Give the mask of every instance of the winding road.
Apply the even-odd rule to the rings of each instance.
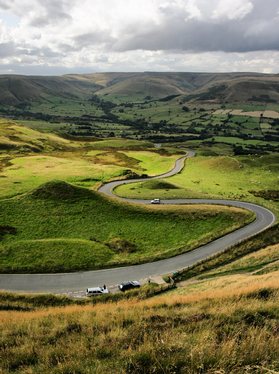
[[[238,207],[247,209],[255,213],[256,219],[251,223],[235,231],[187,253],[176,256],[171,258],[149,263],[124,267],[100,270],[70,273],[48,274],[0,274],[0,289],[13,291],[36,292],[52,292],[56,293],[73,292],[83,290],[91,286],[95,286],[104,284],[111,285],[115,285],[126,280],[136,279],[140,280],[153,276],[174,272],[192,265],[197,262],[226,249],[264,230],[272,225],[275,221],[275,216],[270,210],[258,205],[246,202],[227,200],[193,199],[176,199],[174,200],[162,200],[162,204],[205,204],[224,205]],[[187,155],[180,158],[176,161],[174,168],[170,171],[164,174],[149,178],[117,181],[111,182],[102,186],[99,190],[99,192],[111,197],[115,197],[124,201],[128,202],[144,204],[150,204],[150,200],[143,200],[120,198],[114,195],[113,190],[120,185],[153,179],[165,178],[179,173],[184,167],[185,159],[195,155],[194,151],[188,151]]]

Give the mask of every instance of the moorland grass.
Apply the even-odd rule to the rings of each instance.
[[[83,188],[75,187],[64,182],[55,181],[47,183],[25,196],[0,201],[0,209],[1,225],[14,227],[17,232],[13,235],[6,235],[0,245],[0,272],[49,272],[81,270],[144,262],[166,257],[191,250],[202,243],[206,243],[251,221],[254,217],[250,212],[230,207],[165,207],[146,208],[129,205],[124,205],[105,198],[96,193]],[[116,239],[120,242],[130,243],[134,250],[130,252],[126,250],[126,245],[117,250],[110,249],[109,243]]]
[[[99,304],[95,306],[71,306],[26,312],[5,311],[0,312],[1,334],[1,365],[3,374],[12,372],[69,373],[92,373],[101,374],[105,372],[116,373],[183,373],[187,374],[202,373],[275,373],[279,370],[278,303],[278,279],[271,284],[266,278],[261,278],[261,284],[243,286],[235,290],[227,286],[223,288],[219,283],[219,289],[191,292],[185,295],[168,295],[141,302],[132,300],[109,304]]]

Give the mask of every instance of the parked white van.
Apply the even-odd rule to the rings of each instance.
[[[89,296],[96,296],[104,294],[108,294],[109,292],[108,288],[106,287],[95,287],[93,288],[87,288],[86,291],[86,295]]]

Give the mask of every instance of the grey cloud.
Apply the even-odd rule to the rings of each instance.
[[[88,48],[93,47],[91,46],[97,47],[101,45],[103,49],[107,49],[112,47],[116,42],[116,39],[112,38],[108,33],[104,32],[89,32],[91,33],[86,33],[78,35],[72,38],[71,43],[60,43],[58,47],[59,50],[64,53],[76,52],[80,51],[84,48]]]
[[[26,55],[33,56],[37,56],[47,58],[56,58],[61,57],[61,52],[57,52],[48,47],[45,47],[41,48],[35,48],[29,49],[27,53],[25,53]]]
[[[9,42],[5,43],[0,43],[0,58],[4,58],[8,57],[13,56],[16,54],[16,47],[14,43],[12,42]]]
[[[62,53],[60,52],[55,51],[48,47],[39,48],[35,48],[27,44],[23,46],[17,44],[13,42],[9,42],[5,43],[0,43],[0,58],[20,57],[27,56],[33,57],[37,58],[38,56],[41,57],[48,59],[58,58],[61,57]]]
[[[143,32],[141,27],[135,26],[133,32],[129,31],[128,35],[114,44],[114,50],[123,51],[139,49],[148,50],[169,50],[199,52],[213,51],[236,52],[244,52],[264,50],[279,50],[279,16],[278,12],[279,6],[277,0],[253,0],[254,9],[247,16],[242,19],[237,19],[231,20],[227,19],[209,20],[195,19],[185,20],[185,15],[181,11],[165,13],[164,20],[161,24],[152,26],[147,30]]]
[[[12,2],[8,2],[4,0],[0,0],[0,9],[6,10],[10,9],[11,3]]]
[[[43,27],[54,23],[58,21],[64,20],[65,21],[70,21],[71,19],[71,17],[65,13],[55,13],[57,14],[53,14],[50,16],[49,14],[44,16],[36,17],[31,20],[30,25],[34,27]]]
[[[44,9],[44,13],[39,16],[34,18],[30,21],[30,25],[36,27],[41,27],[49,25],[57,22],[58,21],[71,21],[72,18],[69,12],[71,8],[75,3],[75,0],[59,0],[61,1],[53,0],[39,0],[38,2],[43,9]]]
[[[92,32],[83,34],[77,36],[73,39],[76,46],[80,48],[86,47],[91,45],[104,44],[108,47],[108,46],[112,46],[115,42],[116,44],[116,39],[112,38],[109,34],[108,32],[100,31],[96,32]]]
[[[58,65],[54,66],[50,66],[46,64],[38,65],[34,63],[28,63],[19,65],[17,64],[0,65],[0,74],[9,74],[14,73],[12,74],[35,75],[43,75],[47,76],[52,75],[75,74],[79,73],[81,74],[92,73],[92,71],[98,71],[98,67],[91,68],[93,67],[82,67],[78,66],[70,68],[64,66]]]

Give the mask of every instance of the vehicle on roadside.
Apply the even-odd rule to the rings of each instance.
[[[125,291],[130,290],[135,288],[139,288],[141,286],[139,282],[137,281],[129,281],[121,283],[118,287],[120,290],[124,292]]]
[[[99,287],[87,288],[86,291],[86,296],[96,296],[104,294],[108,294],[109,292],[108,288],[105,286],[103,287]]]
[[[149,202],[152,204],[160,204],[161,202],[159,198],[154,198],[156,199],[153,199]]]

